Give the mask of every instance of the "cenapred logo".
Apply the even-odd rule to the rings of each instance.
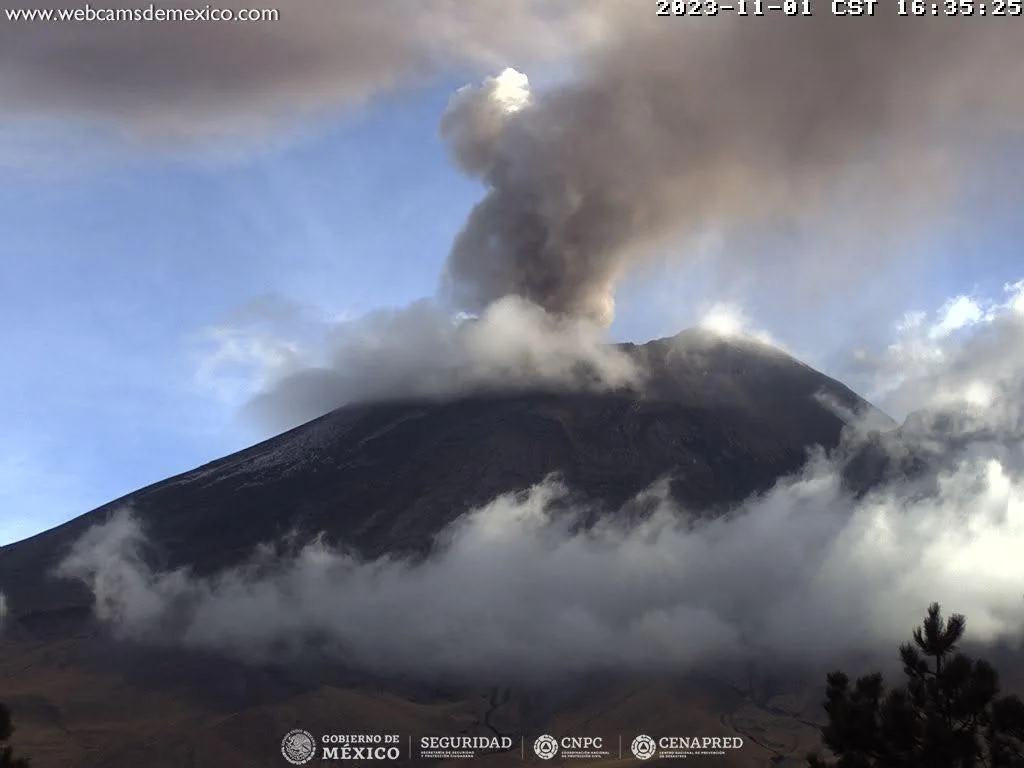
[[[302,729],[293,729],[284,736],[281,743],[281,752],[286,761],[293,765],[303,765],[312,760],[316,753],[316,742],[312,734]]]
[[[662,759],[683,759],[695,756],[708,757],[726,755],[728,751],[742,749],[744,740],[740,737],[717,737],[691,736],[687,737],[663,736],[656,739],[646,734],[640,734],[633,739],[630,745],[631,752],[635,758],[645,761],[655,757]]]
[[[647,760],[652,758],[655,754],[657,750],[657,744],[653,738],[645,734],[641,734],[634,738],[631,744],[631,751],[635,758],[642,760]]]
[[[544,734],[537,738],[534,743],[533,748],[536,755],[542,759],[547,760],[554,758],[558,754],[559,746],[557,741],[552,735]]]

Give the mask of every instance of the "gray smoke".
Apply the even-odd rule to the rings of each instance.
[[[893,440],[892,451],[911,450],[938,459],[925,474],[878,485],[864,497],[854,497],[844,488],[844,455],[814,457],[803,470],[717,520],[700,520],[673,505],[663,486],[653,487],[641,501],[653,514],[643,522],[630,515],[609,517],[589,531],[574,524],[591,510],[568,505],[562,484],[552,479],[521,495],[501,496],[444,530],[432,557],[418,562],[387,557],[371,562],[316,541],[290,557],[272,546],[261,549],[249,564],[208,577],[152,569],[144,560],[145,531],[128,510],[86,533],[60,568],[63,574],[84,581],[94,593],[96,614],[128,639],[218,650],[257,661],[320,654],[366,669],[435,679],[544,680],[595,670],[683,671],[718,661],[734,662],[745,658],[832,663],[846,653],[890,653],[933,599],[969,615],[973,640],[988,641],[1021,637],[1024,529],[1024,282],[1005,301],[986,304],[977,322],[949,329],[949,313],[901,338],[878,368],[892,397],[915,395],[922,411]]]
[[[247,411],[274,432],[294,427],[343,405],[412,398],[421,400],[450,399],[483,392],[516,392],[533,389],[552,391],[611,391],[640,385],[644,377],[643,365],[620,348],[607,343],[605,329],[580,318],[554,317],[515,296],[494,302],[478,317],[453,317],[434,301],[420,301],[399,309],[377,311],[359,318],[323,326],[327,331],[304,343],[287,340],[296,325],[313,324],[305,317],[279,317],[297,313],[277,303],[256,302],[230,322],[207,330],[205,341],[213,344],[200,371],[204,386],[248,401]]]
[[[268,9],[277,11],[277,21],[88,21],[70,22],[14,21],[0,14],[0,97],[8,117],[22,115],[97,120],[145,137],[180,139],[249,132],[322,112],[397,85],[449,71],[454,66],[500,67],[511,58],[541,61],[562,54],[566,38],[583,44],[600,36],[601,0],[584,10],[576,4],[514,0],[510,2],[461,3],[454,0],[390,0],[386,3],[340,2],[325,0],[208,3],[193,0],[171,4],[156,3],[157,9]],[[145,9],[150,3],[114,0],[94,5],[95,9]],[[14,0],[4,9],[48,7],[32,0]]]
[[[723,223],[737,231],[748,225],[779,223],[812,228],[828,210],[871,234],[905,223],[953,194],[958,175],[1020,129],[1024,56],[1014,24],[1000,18],[898,18],[889,3],[870,18],[835,17],[823,5],[810,17],[665,18],[625,0],[593,0],[589,2],[398,0],[384,4],[312,0],[279,6],[278,22],[50,23],[0,20],[0,95],[8,114],[96,119],[150,138],[238,134],[329,110],[387,88],[469,69],[554,64],[564,83],[534,95],[512,73],[456,96],[441,128],[461,169],[482,179],[487,191],[454,244],[443,281],[444,292],[472,312],[512,293],[555,313],[581,314],[605,323],[612,317],[614,288],[624,276],[649,263],[668,236],[686,237]],[[863,262],[868,253],[845,259],[826,279]],[[134,7],[121,0],[104,6]]]
[[[582,314],[606,323],[612,318],[614,288],[624,276],[651,262],[668,235],[684,240],[714,225],[741,227],[769,224],[811,228],[828,213],[857,222],[866,249],[828,273],[830,282],[870,256],[870,237],[915,221],[932,206],[950,200],[961,174],[1022,128],[1024,55],[1015,26],[999,18],[897,18],[894,4],[885,4],[873,18],[836,17],[820,6],[811,18],[721,16],[698,19],[657,18],[652,9],[619,8],[614,38],[581,57],[571,83],[534,95],[514,70],[456,95],[441,127],[459,166],[485,183],[487,195],[474,209],[451,252],[442,286],[459,305],[473,310],[507,294],[518,294],[555,313]]]

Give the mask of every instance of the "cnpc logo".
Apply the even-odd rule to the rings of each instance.
[[[599,750],[603,749],[603,737],[575,737],[567,736],[559,740],[545,733],[536,739],[533,746],[535,754],[540,758],[546,760],[552,759],[558,755],[560,751],[567,751],[583,752]]]

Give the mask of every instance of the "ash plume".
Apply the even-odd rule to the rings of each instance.
[[[582,315],[607,324],[613,316],[615,287],[625,276],[663,257],[668,237],[677,245],[713,226],[779,225],[812,229],[829,214],[855,219],[870,236],[912,223],[950,198],[963,175],[1022,128],[1024,56],[1015,28],[1003,19],[900,18],[889,4],[872,17],[838,17],[819,7],[813,17],[782,17],[657,18],[653,12],[615,6],[616,36],[580,57],[570,82],[535,94],[514,70],[456,94],[441,127],[459,167],[485,184],[486,196],[473,210],[450,253],[442,288],[458,304],[473,311],[504,295],[517,294],[554,313]],[[827,271],[828,281],[870,255],[862,252]],[[748,254],[736,254],[737,266],[751,268]]]
[[[1011,27],[995,19],[973,19],[969,25],[934,19],[900,19],[887,9],[874,18],[840,18],[824,12],[809,18],[658,18],[618,3],[590,6],[593,17],[617,32],[598,43],[574,48],[576,64],[563,83],[534,92],[525,74],[510,68],[454,95],[439,127],[457,167],[482,181],[486,191],[452,246],[439,290],[442,306],[483,314],[511,296],[551,314],[605,326],[613,320],[615,290],[623,279],[663,258],[687,259],[687,239],[713,228],[739,231],[783,225],[814,234],[826,231],[845,241],[842,252],[812,253],[785,272],[813,282],[831,298],[845,291],[852,274],[879,264],[874,239],[884,232],[924,223],[923,217],[956,198],[957,183],[1000,150],[999,140],[1013,137],[1022,127],[1024,56]],[[400,367],[346,343],[324,363],[291,371],[286,383],[272,382],[259,404],[276,422],[291,425],[372,393],[402,394],[411,386],[378,386],[376,373]],[[463,393],[483,380],[505,383],[504,375],[435,376],[434,369],[499,370],[475,350],[443,342],[421,361],[421,375],[388,376],[392,382],[429,381],[430,393]],[[715,269],[762,276],[766,257],[751,249],[725,250],[718,255]],[[403,341],[375,345],[379,352],[401,356]],[[358,375],[356,361],[373,374]]]

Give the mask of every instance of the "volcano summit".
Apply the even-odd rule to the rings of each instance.
[[[57,528],[0,550],[0,579],[15,617],[42,619],[50,610],[89,606],[92,597],[76,585],[50,577],[75,540],[118,508],[131,507],[146,529],[152,546],[148,554],[164,568],[188,567],[203,575],[242,563],[259,544],[292,536],[324,538],[368,557],[427,552],[434,537],[463,514],[503,494],[522,492],[555,473],[595,509],[615,510],[660,479],[669,479],[673,498],[691,510],[721,510],[771,486],[779,478],[801,468],[812,446],[837,447],[845,424],[844,414],[874,410],[850,390],[771,346],[696,330],[639,346],[620,346],[646,372],[641,384],[606,393],[526,392],[511,394],[491,393],[450,400],[387,402],[347,406],[261,444],[118,499]]]

